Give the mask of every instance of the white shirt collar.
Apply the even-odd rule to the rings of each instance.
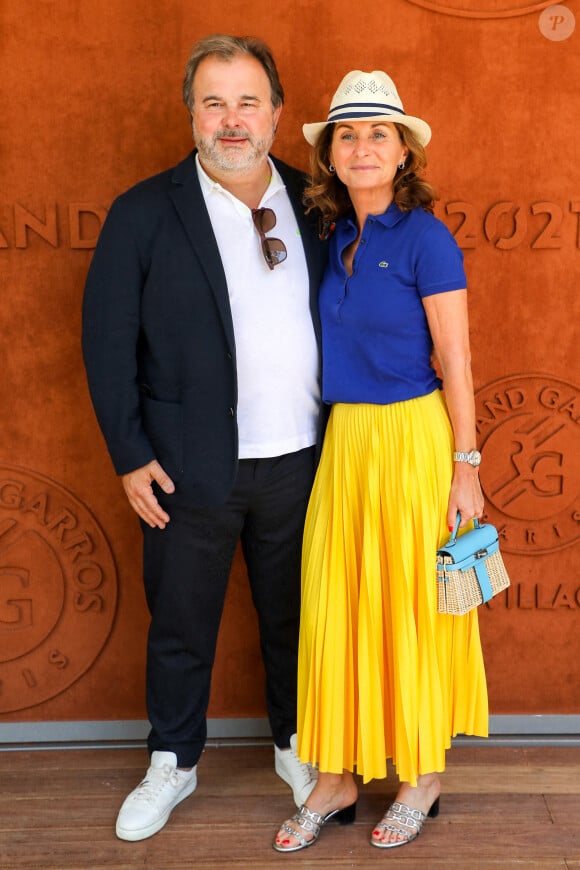
[[[240,211],[249,210],[247,206],[231,193],[227,190],[218,182],[213,180],[204,169],[199,159],[199,155],[196,151],[195,157],[196,167],[203,193],[205,197],[213,195],[225,195]],[[270,182],[260,202],[261,207],[271,198],[276,194],[286,189],[285,184],[276,167],[270,157],[267,157],[271,172]]]

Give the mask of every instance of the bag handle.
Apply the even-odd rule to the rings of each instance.
[[[449,544],[453,544],[455,543],[459,527],[461,520],[461,515],[458,510],[453,531],[449,539]],[[479,528],[480,524],[478,518],[473,518],[474,528]]]

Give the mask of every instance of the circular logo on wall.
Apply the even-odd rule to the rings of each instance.
[[[78,680],[92,665],[107,641],[115,615],[117,596],[117,574],[112,554],[103,532],[87,507],[61,485],[40,474],[24,469],[2,465],[0,469],[0,714],[28,708],[56,696]]]
[[[527,554],[555,551],[571,545],[580,539],[580,397],[578,388],[562,380],[538,374],[512,376],[494,382],[476,392],[476,415],[478,436],[482,457],[480,477],[486,501],[486,518],[498,527],[502,548],[509,552]]]
[[[473,0],[408,0],[414,5],[419,6],[438,13],[469,18],[505,18],[523,15],[541,11],[553,4],[553,0],[547,0],[547,2],[529,2],[529,0],[479,0],[474,10]]]

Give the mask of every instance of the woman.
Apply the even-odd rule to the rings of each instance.
[[[435,555],[460,511],[462,528],[484,511],[478,475],[465,277],[461,253],[447,228],[433,216],[434,191],[421,177],[431,130],[423,120],[405,114],[393,81],[382,71],[367,72],[349,72],[335,93],[326,122],[304,125],[304,136],[315,147],[308,208],[319,208],[331,239],[330,260],[321,290],[320,307],[323,326],[323,399],[333,406],[305,527],[299,677],[298,755],[319,768],[319,779],[305,806],[280,828],[273,845],[277,851],[297,851],[313,844],[325,822],[334,817],[343,823],[353,821],[357,794],[354,771],[366,781],[386,777],[386,759],[392,759],[401,783],[395,800],[371,834],[371,844],[383,849],[402,846],[418,836],[426,816],[437,816],[445,752],[457,732],[487,736],[487,695],[476,609],[461,617],[437,614]],[[435,356],[442,381],[432,365]]]

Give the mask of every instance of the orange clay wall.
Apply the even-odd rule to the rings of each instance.
[[[176,0],[99,0],[5,0],[0,9],[0,722],[97,719],[144,719],[144,659],[147,618],[140,576],[140,531],[114,474],[88,398],[79,344],[81,300],[85,276],[101,223],[113,198],[134,182],[177,163],[191,147],[188,117],[180,99],[182,71],[193,41],[211,32],[252,33],[267,39],[274,51],[288,96],[274,152],[305,169],[309,155],[300,124],[324,118],[334,89],[347,70],[384,68],[396,81],[407,110],[432,124],[428,175],[440,192],[437,214],[447,223],[464,252],[469,280],[473,360],[484,487],[489,519],[499,527],[513,587],[480,613],[493,714],[578,713],[580,679],[580,376],[578,350],[580,263],[580,20],[577,0],[555,6],[523,0],[400,0],[318,3],[307,0],[209,0],[205,3]],[[210,713],[211,717],[263,717],[263,670],[243,564],[238,554],[233,572],[216,663]]]

